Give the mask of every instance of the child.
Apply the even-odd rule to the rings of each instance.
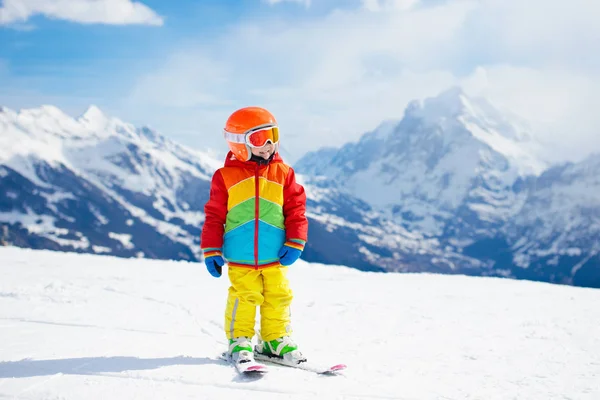
[[[201,244],[207,269],[212,276],[220,277],[226,259],[230,285],[225,315],[225,332],[229,342],[229,352],[235,362],[254,361],[251,341],[254,334],[256,307],[260,306],[261,339],[255,350],[262,353],[283,358],[285,362],[298,363],[305,360],[291,337],[290,305],[293,297],[286,274],[288,266],[292,264],[300,257],[307,239],[308,222],[305,215],[306,197],[303,187],[296,182],[293,169],[284,163],[278,152],[279,132],[276,120],[270,112],[260,107],[247,107],[235,111],[226,122],[224,135],[230,149],[223,167],[216,171],[212,179],[209,200],[205,206],[205,221],[202,231]]]

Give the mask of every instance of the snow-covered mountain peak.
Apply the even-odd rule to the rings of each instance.
[[[524,121],[520,121],[516,116],[508,115],[506,111],[500,111],[498,107],[490,102],[487,98],[469,96],[459,87],[453,87],[436,96],[427,98],[421,101],[417,100],[410,103],[405,110],[405,116],[420,119],[427,126],[444,124],[448,120],[455,120],[463,123],[468,122],[475,122],[483,126],[497,130],[499,134],[508,139],[522,142],[531,140],[530,130]]]
[[[93,119],[105,119],[107,118],[103,111],[97,106],[93,104],[88,107],[88,108],[81,117],[84,118],[92,120]]]
[[[25,114],[29,113],[29,114],[43,117],[44,116],[49,118],[58,119],[66,119],[71,118],[57,107],[52,105],[43,105],[38,108],[22,109],[20,113]]]
[[[382,125],[373,131],[365,134],[358,142],[346,144],[337,151],[329,150],[308,155],[296,164],[298,173],[327,176],[332,186],[348,192],[375,208],[385,210],[408,228],[434,235],[439,235],[457,210],[466,210],[463,220],[498,224],[514,212],[513,203],[517,200],[511,188],[519,178],[541,173],[546,167],[529,149],[525,130],[520,124],[505,116],[486,100],[468,97],[462,89],[454,87],[434,97],[412,102],[407,106],[403,119],[395,125]],[[474,225],[469,222],[467,229]]]
[[[367,139],[384,140],[388,138],[396,128],[399,122],[398,120],[386,120],[381,123],[372,131],[364,135],[361,139],[361,141]]]
[[[66,114],[60,109],[51,105],[42,105],[41,107],[22,109],[17,112],[11,112],[6,114],[7,122],[12,123],[24,131],[28,131],[39,137],[44,135],[49,132],[58,132],[69,133],[77,130],[76,123],[71,117]]]
[[[471,108],[468,99],[462,89],[454,87],[434,97],[427,98],[421,102],[412,102],[407,109],[407,114],[411,116],[423,119],[429,121],[435,121],[441,118],[455,117],[463,113],[467,110]]]
[[[137,130],[138,135],[150,141],[159,143],[165,141],[165,139],[160,133],[153,129],[147,126],[143,126]]]
[[[6,120],[10,118],[14,118],[14,115],[16,115],[16,112],[13,110],[9,108],[4,106],[0,106],[0,121]]]
[[[195,151],[179,145],[151,129],[141,128],[106,115],[97,106],[92,106],[81,116],[73,118],[52,105],[15,112],[5,109],[0,115],[0,174],[11,177],[0,190],[9,187],[12,194],[3,202],[11,201],[10,220],[33,221],[35,232],[52,246],[69,246],[91,250],[113,249],[115,239],[124,246],[120,251],[135,256],[134,246],[128,241],[134,233],[140,237],[153,237],[185,258],[195,258],[199,248],[195,243],[198,239],[198,229],[204,217],[201,210],[206,198],[211,174],[217,161],[211,159],[209,154]],[[95,229],[79,226],[80,214],[85,216],[84,220],[100,226],[113,224],[99,235]],[[146,254],[167,253],[162,249],[145,248],[142,252]],[[43,228],[36,223],[44,218],[46,222]],[[12,185],[12,181],[18,181],[19,191]],[[144,248],[145,244],[141,241],[138,248]],[[100,247],[93,249],[92,244]]]
[[[80,124],[85,131],[97,134],[108,133],[105,131],[110,131],[114,132],[116,126],[125,125],[123,122],[116,118],[110,118],[95,105],[90,105],[86,111],[76,120],[78,124]]]
[[[418,135],[419,139],[412,139],[412,142],[420,142],[427,147],[431,146],[432,141],[437,140],[444,149],[459,145],[463,147],[474,141],[480,143],[507,158],[522,176],[531,175],[538,175],[549,166],[537,156],[542,146],[532,138],[530,127],[525,122],[516,117],[500,110],[486,98],[468,96],[460,87],[453,87],[437,96],[411,102],[405,110],[405,129],[398,130],[395,135]],[[414,129],[413,126],[420,126],[420,129]],[[426,136],[422,136],[424,132],[428,132]]]
[[[298,164],[305,173],[316,175],[323,174],[325,169],[330,169],[328,175],[340,178],[340,174],[348,174],[374,166],[376,176],[381,173],[381,161],[394,168],[383,167],[391,174],[387,181],[396,175],[398,165],[404,164],[402,170],[415,169],[406,162],[424,164],[428,170],[440,170],[440,164],[444,159],[467,160],[475,160],[490,151],[506,159],[519,176],[539,175],[548,165],[537,156],[542,145],[532,140],[526,123],[511,115],[505,114],[484,98],[471,98],[459,87],[452,87],[437,96],[411,102],[405,109],[404,116],[400,122],[390,121],[385,122],[372,131],[367,133],[356,143],[349,143],[340,148],[337,154],[317,152],[306,156],[312,161],[306,163],[302,159]],[[464,164],[452,162],[451,164],[463,168]],[[314,160],[320,160],[316,165]]]

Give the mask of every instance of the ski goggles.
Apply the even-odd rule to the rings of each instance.
[[[242,143],[255,148],[260,148],[267,144],[269,141],[273,144],[277,144],[279,140],[279,131],[278,126],[272,125],[263,125],[261,126],[255,127],[241,134],[232,133],[225,130],[224,133],[225,139],[234,143]]]

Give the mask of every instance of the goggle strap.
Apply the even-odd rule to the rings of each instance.
[[[272,124],[264,124],[252,128],[246,131],[244,134],[248,135],[254,132],[270,129],[277,128],[277,126]]]
[[[240,134],[228,132],[227,130],[224,130],[224,136],[227,141],[234,143],[239,143],[244,144],[246,143],[245,138],[245,134]]]

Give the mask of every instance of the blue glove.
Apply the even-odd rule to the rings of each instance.
[[[213,256],[205,257],[204,261],[206,265],[208,271],[213,277],[218,278],[222,275],[222,267],[225,262],[222,256],[218,255]]]
[[[301,255],[302,251],[293,247],[285,245],[279,251],[278,255],[280,259],[280,263],[285,266],[289,266],[299,259],[300,255]]]

